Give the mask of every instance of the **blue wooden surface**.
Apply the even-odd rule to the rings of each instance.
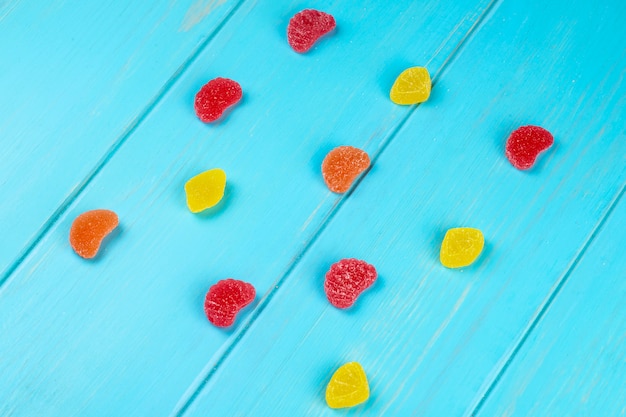
[[[172,2],[128,2],[103,1],[96,4],[78,0],[52,2],[8,0],[0,2],[0,92],[0,133],[3,161],[0,168],[0,283],[6,278],[90,181],[129,137],[137,126],[211,37],[215,30],[239,2],[234,0],[188,0]]]
[[[323,389],[334,368],[346,361],[359,360],[370,376],[372,399],[343,415],[499,415],[506,412],[520,391],[516,381],[526,380],[519,415],[582,415],[589,410],[623,413],[623,326],[625,311],[614,299],[601,309],[593,306],[622,290],[626,262],[619,257],[626,220],[622,195],[626,178],[624,6],[619,3],[456,0],[415,2],[347,1],[207,1],[146,6],[56,4],[43,9],[28,1],[0,3],[0,43],[28,60],[11,60],[0,81],[12,94],[0,99],[0,130],[8,164],[3,166],[1,221],[2,229],[0,299],[0,415],[336,415],[323,402]],[[337,311],[326,302],[322,289],[323,273],[333,261],[348,256],[362,257],[377,266],[381,278],[351,311]],[[230,330],[213,329],[202,313],[202,299],[210,284],[229,276],[255,284],[259,297]],[[325,152],[342,143],[362,147],[373,156],[374,166],[353,192],[341,197],[326,191],[318,170]],[[114,209],[122,222],[97,260],[81,260],[70,250],[66,237],[74,216],[97,206]],[[201,125],[192,112],[193,95],[204,82],[216,76],[232,77],[242,84],[245,99],[219,125]],[[503,157],[503,143],[511,129],[533,122],[554,132],[556,144],[531,172],[516,172]],[[478,264],[461,271],[445,270],[437,261],[437,248],[446,228],[466,225],[483,229],[488,245]],[[297,55],[286,45],[285,26],[292,14],[311,5],[336,15],[338,30],[306,55]],[[195,173],[215,166],[225,169],[229,179],[224,202],[206,214],[193,215],[186,209],[182,184]],[[431,100],[417,107],[394,106],[386,96],[396,74],[411,65],[426,65],[435,78]],[[603,325],[580,356],[567,328],[551,340],[537,337],[562,324],[550,311],[581,304]],[[587,391],[586,373],[602,378],[586,357],[597,357],[613,385],[603,385],[602,408],[581,408],[574,402],[538,396],[570,383],[574,392]],[[60,66],[48,75],[57,90],[47,90],[55,99],[35,124],[27,111],[46,70],[32,65],[43,49]],[[604,253],[612,253],[603,284],[589,301],[566,285],[591,285],[584,268],[593,270]],[[553,379],[534,367],[547,345],[553,370],[566,365],[578,371]],[[83,67],[80,62],[111,59],[111,67]],[[42,45],[32,27],[50,34]],[[62,94],[75,79],[76,92]],[[575,329],[576,314],[566,321]]]
[[[572,273],[567,277],[554,300],[517,354],[514,360],[480,410],[479,416],[518,416],[541,415],[619,416],[626,414],[626,360],[626,315],[623,310],[626,297],[626,264],[623,255],[626,244],[626,200],[622,189],[622,196],[610,215],[599,227],[598,233]]]

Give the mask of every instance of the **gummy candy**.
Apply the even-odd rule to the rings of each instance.
[[[255,287],[248,283],[238,280],[232,279],[221,280],[210,288],[206,295],[204,306],[205,313],[209,321],[217,327],[228,327],[232,325],[238,312],[253,301],[256,295]]]
[[[335,20],[332,15],[319,11],[311,9],[307,9],[298,13],[292,17],[288,25],[287,33],[290,46],[298,53],[306,53],[315,43],[319,38],[331,31],[337,26]]]
[[[214,206],[223,198],[226,182],[226,174],[222,169],[216,168],[204,172],[193,177],[185,183],[185,189],[187,200],[187,206],[192,213],[197,213]]]
[[[390,92],[390,98],[394,103],[404,105],[410,105],[426,101],[429,97],[431,90],[431,79],[428,70],[423,67],[413,67],[405,70],[398,76],[394,83]]]
[[[329,407],[334,408],[339,408],[352,407],[366,401],[369,397],[369,387],[366,375],[361,365],[357,362],[350,362],[345,364],[336,370],[327,386],[326,393],[326,401]]]
[[[71,227],[69,237],[70,243],[75,252],[80,256],[87,259],[95,257],[98,252],[102,242],[105,237],[118,226],[118,217],[115,212],[104,209],[98,209],[85,212],[76,217]]]
[[[484,246],[484,236],[480,230],[472,228],[454,228],[447,231],[441,246],[440,255],[440,261],[445,267],[452,268],[458,268],[470,265],[478,258]]]
[[[377,273],[375,267],[363,261],[355,259],[342,259],[331,266],[330,270],[325,275],[324,289],[328,299],[333,306],[343,309],[352,306],[361,293],[373,284],[377,278]]]
[[[196,113],[200,120],[206,123],[213,122],[220,118],[226,109],[240,101],[242,97],[242,88],[237,82],[230,79],[218,77],[210,81],[202,87],[196,95],[194,107]]]
[[[367,153],[357,148],[349,146],[341,146],[329,152],[324,159],[322,165],[322,172],[324,180],[329,189],[336,193],[343,193],[347,191],[358,176],[370,166],[370,159]]]
[[[505,150],[506,156],[514,167],[521,170],[526,170],[532,167],[538,155],[549,148],[554,143],[553,135],[547,130],[537,126],[522,126],[515,130],[510,136],[507,141]]]

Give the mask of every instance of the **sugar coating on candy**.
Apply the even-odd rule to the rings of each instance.
[[[352,306],[361,293],[372,285],[377,278],[377,272],[374,266],[364,261],[355,259],[342,259],[332,265],[330,269],[325,276],[324,288],[327,298],[333,306],[343,309]]]
[[[334,408],[340,408],[353,407],[366,401],[369,397],[370,392],[366,374],[362,366],[357,362],[350,362],[345,364],[336,370],[326,388],[326,401],[329,407]]]
[[[226,174],[222,169],[216,168],[201,173],[193,177],[185,183],[185,189],[188,209],[193,213],[197,213],[214,206],[223,198],[226,182]]]
[[[440,255],[440,261],[445,267],[452,268],[458,268],[467,266],[473,263],[478,257],[482,251],[484,246],[484,236],[480,230],[473,228],[462,227],[464,228],[454,228],[447,231],[441,246]]]
[[[420,103],[425,101],[429,98],[431,90],[431,79],[428,70],[423,67],[413,67],[405,70],[398,76],[394,83],[390,92],[390,98],[394,103],[402,105],[410,105]]]
[[[315,43],[319,38],[331,31],[337,26],[335,20],[332,15],[319,11],[311,9],[307,9],[298,13],[292,17],[288,25],[287,33],[290,46],[298,53],[306,53]]]
[[[76,217],[71,227],[69,237],[70,243],[74,251],[80,256],[87,259],[95,257],[98,252],[104,238],[116,228],[119,222],[117,214],[112,211],[104,209],[98,209],[85,212]]]
[[[322,172],[324,180],[329,189],[336,193],[343,193],[348,191],[355,179],[370,166],[370,158],[366,152],[357,148],[350,146],[341,146],[329,152],[324,159],[322,165]]]
[[[515,130],[509,137],[506,143],[506,147],[505,152],[508,159],[515,168],[522,170],[527,170],[533,166],[538,155],[549,148],[554,143],[553,135],[548,131],[538,126],[522,126]]]
[[[218,77],[210,81],[201,88],[196,95],[194,105],[195,111],[200,120],[206,123],[214,122],[219,119],[227,108],[239,102],[243,94],[241,86],[237,82],[230,79]]]
[[[211,323],[218,327],[229,327],[234,323],[237,313],[254,300],[256,293],[254,286],[243,281],[232,279],[226,279],[220,281],[211,287],[207,293],[205,299],[204,308],[206,316]]]

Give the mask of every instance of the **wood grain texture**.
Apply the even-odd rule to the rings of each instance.
[[[262,299],[279,282],[342,201],[324,187],[319,168],[326,151],[343,144],[360,146],[374,154],[414,108],[394,106],[386,97],[396,75],[408,65],[423,64],[436,73],[488,6],[487,0],[384,4],[378,1],[355,1],[320,1],[315,6],[335,14],[340,28],[304,57],[293,52],[285,42],[288,19],[306,5],[300,3],[246,1],[110,160],[48,232],[0,289],[0,358],[0,415],[161,415],[181,410],[207,373],[238,338],[252,309],[247,310],[234,329],[225,331],[211,327],[202,312],[203,295],[211,284],[228,276],[253,282]],[[73,218],[81,212],[104,205],[120,214],[120,227],[93,263],[78,258],[68,247],[67,234]],[[227,76],[239,81],[244,89],[244,100],[218,125],[202,125],[192,112],[193,95],[204,82],[216,76]],[[183,183],[201,170],[220,166],[229,176],[225,200],[213,210],[194,217],[185,206]]]
[[[623,195],[583,257],[538,325],[513,361],[508,370],[477,415],[482,416],[619,416],[626,415],[626,316],[624,305],[626,298],[626,259],[623,255],[626,244],[626,199]]]
[[[193,26],[186,14],[204,2],[188,0],[172,2],[114,2],[10,0],[0,3],[0,48],[2,60],[0,64],[0,144],[2,159],[0,167],[0,283],[4,280],[71,202],[125,140],[174,79],[239,1],[213,2]]]
[[[461,50],[435,85],[430,101],[421,105],[375,161],[372,169],[286,279],[237,344],[215,368],[200,376],[205,382],[183,415],[214,413],[221,415],[336,415],[324,403],[324,388],[335,368],[348,361],[359,361],[368,373],[372,396],[366,404],[341,413],[348,415],[455,416],[472,414],[498,375],[526,339],[533,323],[585,252],[600,225],[612,210],[626,180],[626,139],[624,128],[626,86],[622,83],[626,61],[623,45],[626,30],[620,20],[625,7],[620,3],[570,7],[572,2],[508,2],[503,2]],[[380,280],[347,312],[329,306],[322,289],[324,273],[333,262],[344,257],[359,257],[378,266]],[[514,170],[503,156],[504,140],[516,126],[532,123],[542,125],[555,133],[556,144],[529,173]],[[461,271],[446,270],[439,265],[436,252],[447,227],[470,226],[483,229],[487,242],[484,254],[474,266]],[[616,411],[623,403],[617,388],[603,409]],[[574,415],[575,408],[563,403],[557,415]],[[587,30],[589,22],[595,22],[595,31]]]

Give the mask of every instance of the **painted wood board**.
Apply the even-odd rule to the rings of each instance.
[[[160,414],[179,409],[196,387],[194,379],[218,360],[252,316],[249,309],[232,331],[211,328],[201,310],[204,293],[218,278],[235,277],[255,283],[261,299],[287,271],[342,200],[327,191],[318,170],[325,152],[340,144],[358,145],[374,153],[413,109],[392,105],[386,96],[395,76],[408,64],[426,64],[435,74],[488,7],[488,1],[405,3],[390,6],[379,2],[320,1],[319,7],[335,14],[341,28],[306,56],[297,55],[286,45],[285,27],[289,17],[303,7],[300,3],[245,2],[207,47],[172,86],[126,142],[59,219],[0,289],[0,327],[4,335],[0,343],[2,383],[0,411],[26,416],[33,413],[97,415],[101,413],[131,415]],[[84,262],[69,250],[67,235],[72,219],[82,211],[105,206],[118,212],[122,223],[95,262]],[[202,126],[193,113],[191,103],[198,88],[211,77],[227,75],[241,82],[245,92],[244,101],[216,126]],[[189,177],[214,166],[225,168],[229,179],[225,201],[215,209],[197,217],[185,208],[183,184]]]
[[[545,316],[533,330],[480,410],[477,416],[618,416],[626,414],[626,312],[624,308],[626,297],[626,260],[623,255],[626,244],[626,200],[623,195],[580,261],[564,283],[558,295],[546,311]]]
[[[369,376],[372,396],[366,404],[341,413],[347,415],[403,415],[448,416],[471,415],[515,351],[519,349],[540,312],[575,266],[606,217],[614,208],[626,181],[623,78],[626,61],[622,41],[626,33],[620,21],[624,6],[616,3],[571,7],[571,2],[534,3],[505,1],[496,7],[486,22],[460,51],[437,82],[430,101],[421,105],[375,161],[374,166],[287,277],[281,282],[240,339],[217,364],[198,376],[200,390],[191,395],[181,415],[192,416],[211,412],[220,415],[337,415],[324,404],[324,388],[335,368],[348,361],[361,361]],[[323,293],[323,277],[330,264],[343,257],[360,257],[378,266],[380,280],[347,312],[330,307]],[[555,133],[556,144],[529,173],[514,170],[503,156],[504,141],[513,127],[530,123],[543,125]],[[446,228],[469,225],[483,230],[488,241],[484,254],[474,266],[458,271],[443,269],[438,261],[438,248]],[[617,409],[622,403],[617,388],[604,409]],[[588,21],[597,22],[596,31],[587,31]],[[572,415],[565,407],[559,415]]]
[[[0,169],[0,281],[4,280],[77,195],[113,154],[186,66],[240,1],[228,0],[188,0],[172,2],[115,2],[11,0],[0,2],[0,143],[2,162]]]

